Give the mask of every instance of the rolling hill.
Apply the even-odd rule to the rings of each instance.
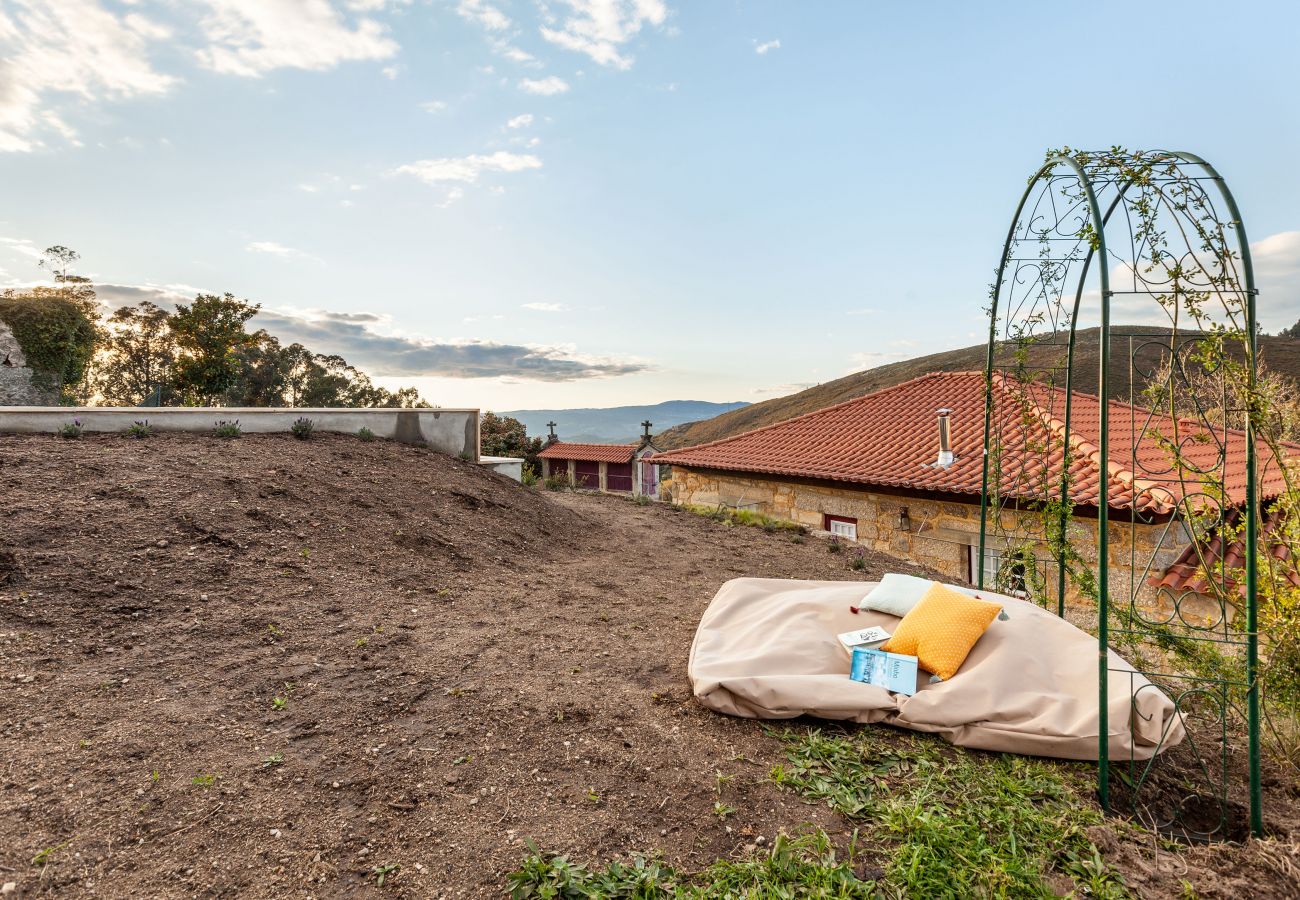
[[[501,411],[498,415],[513,417],[524,424],[529,435],[546,437],[547,431],[546,422],[557,422],[557,432],[563,440],[582,442],[631,442],[637,440],[642,431],[640,422],[648,420],[661,429],[687,422],[711,418],[746,406],[743,402],[719,403],[701,401],[675,400],[652,405],[603,408],[550,409]]]
[[[791,418],[864,395],[933,372],[984,370],[987,345],[981,344],[892,363],[852,374],[793,394],[745,406],[702,421],[688,422],[667,429],[655,435],[655,444],[662,449],[671,449],[710,442]],[[1300,381],[1300,339],[1262,335],[1259,342],[1261,359],[1271,369]],[[1097,391],[1099,368],[1098,328],[1081,330],[1076,337],[1075,389],[1085,392]],[[1113,398],[1127,398],[1131,385],[1128,348],[1120,346],[1123,339],[1113,337],[1108,373]],[[1139,347],[1145,339],[1169,335],[1167,329],[1143,326],[1116,326],[1115,331],[1131,334],[1134,347]],[[1044,363],[1059,351],[1054,347],[1044,347],[1031,356],[1031,363]]]

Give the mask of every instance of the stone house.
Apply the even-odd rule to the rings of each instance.
[[[539,456],[543,466],[543,477],[564,477],[586,490],[646,496],[656,500],[659,495],[659,467],[644,460],[658,451],[650,439],[651,422],[642,422],[643,434],[638,444],[599,444],[563,442],[556,435],[554,422],[548,423],[549,436]]]
[[[976,583],[982,566],[986,584],[993,584],[1007,560],[1006,535],[1043,535],[1043,516],[1016,501],[1042,499],[1041,485],[1059,486],[1065,441],[1071,448],[1072,545],[1083,559],[1094,563],[1103,471],[1109,483],[1111,597],[1130,596],[1167,607],[1181,604],[1198,583],[1185,573],[1192,536],[1179,517],[1183,493],[1192,489],[1175,477],[1149,474],[1168,470],[1168,454],[1146,436],[1134,446],[1129,422],[1139,422],[1138,433],[1158,431],[1162,420],[1122,403],[1111,404],[1111,459],[1103,462],[1097,449],[1101,407],[1096,397],[1075,393],[1069,434],[1060,418],[1065,392],[1042,387],[1029,402],[1012,401],[1008,385],[996,377],[993,420],[1002,448],[995,465],[1004,502],[997,527],[990,526],[984,559],[979,559],[980,503],[984,448],[984,376],[981,371],[932,374],[790,420],[703,445],[664,452],[652,457],[666,472],[661,489],[674,503],[753,510],[931,567],[954,579]],[[1229,502],[1244,503],[1245,434],[1230,431],[1224,444]],[[1041,577],[1054,587],[1057,571],[1050,548],[1039,539],[1032,542]],[[1276,495],[1283,484],[1276,467],[1260,466],[1262,496]]]

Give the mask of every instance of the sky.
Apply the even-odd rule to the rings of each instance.
[[[1214,163],[1234,189],[1257,258],[1262,326],[1271,331],[1300,319],[1300,5],[1278,2],[1147,4],[780,2],[685,0],[0,0],[0,285],[27,285],[41,276],[34,257],[53,243],[74,247],[107,304],[184,301],[199,292],[229,292],[263,306],[255,324],[320,352],[339,353],[389,387],[416,385],[434,405],[491,409],[627,405],[671,400],[759,401],[893,360],[983,341],[987,290],[1016,200],[1049,146],[1167,148],[1193,151]]]

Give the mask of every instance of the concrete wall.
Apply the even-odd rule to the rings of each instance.
[[[808,484],[672,466],[672,480],[663,484],[675,503],[748,509],[820,530],[827,514],[857,519],[858,544],[938,570],[947,577],[964,582],[970,578],[971,547],[978,547],[980,524],[979,499],[966,503],[878,493],[845,487]],[[1177,524],[1165,533],[1165,525],[1110,524],[1110,580],[1112,598],[1129,597],[1136,583],[1140,602],[1149,607],[1165,609],[1169,598],[1158,598],[1144,584],[1147,573],[1162,571],[1175,560],[1190,538]],[[1083,559],[1095,564],[1098,520],[1077,516],[1070,524],[1071,543]],[[1041,519],[1037,513],[1002,512],[1003,531],[1014,534],[1041,533]],[[1055,597],[1056,565],[1048,562],[1045,573]],[[1039,559],[1052,560],[1052,551],[1042,543],[1035,550]],[[910,525],[906,531],[899,527],[899,511],[906,506]],[[1067,590],[1067,602],[1078,603],[1084,601],[1077,591]],[[1196,615],[1195,605],[1183,600],[1183,614]],[[988,548],[998,549],[994,538],[990,536]],[[1211,608],[1204,615],[1216,615]]]
[[[238,420],[245,433],[267,433],[288,432],[295,420],[302,416],[312,420],[315,430],[355,434],[363,427],[368,428],[378,437],[413,443],[422,441],[431,448],[450,455],[479,459],[479,410],[463,409],[220,408],[197,407],[40,407],[0,406],[0,433],[51,433],[77,418],[86,432],[122,432],[135,420],[147,420],[156,431],[209,432],[218,420]]]
[[[520,458],[491,456],[484,456],[479,458],[479,464],[518,482],[522,482],[522,468],[524,460]]]

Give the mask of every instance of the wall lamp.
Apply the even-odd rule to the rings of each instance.
[[[908,532],[911,528],[911,522],[908,508],[905,506],[899,508],[898,515],[898,530]]]

